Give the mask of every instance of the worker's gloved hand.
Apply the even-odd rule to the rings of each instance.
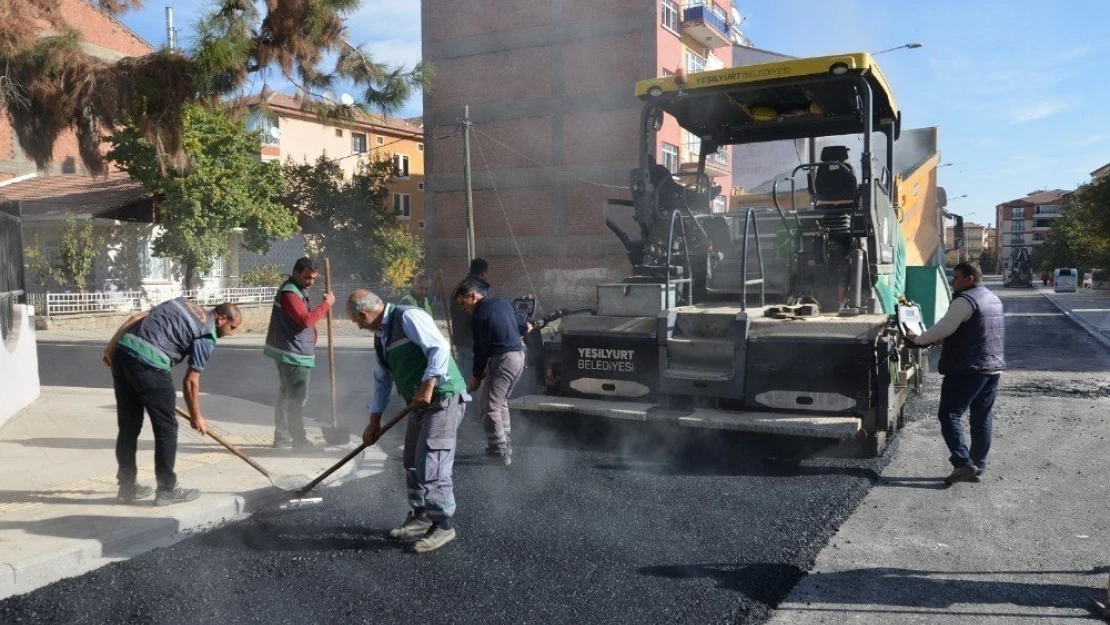
[[[373,413],[371,416],[370,421],[363,433],[362,438],[364,444],[369,445],[373,445],[377,440],[381,433],[380,413]]]

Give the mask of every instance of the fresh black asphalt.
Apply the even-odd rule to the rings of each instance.
[[[397,431],[382,444],[389,457],[382,474],[324,491],[324,504],[301,510],[265,510],[251,518],[0,603],[0,623],[611,623],[760,623],[785,596],[878,477],[885,460],[809,459],[798,465],[765,462],[763,441],[708,432],[646,428],[641,424],[603,424],[592,420],[568,427],[517,427],[515,464],[508,468],[483,461],[481,426],[464,421],[456,477],[458,540],[435,553],[415,556],[383,536],[405,513]],[[1035,315],[1011,318],[1010,355],[1019,367],[1036,369],[1045,356],[1074,372],[1106,367],[1098,353],[1070,350],[1075,328],[1063,317]],[[214,359],[206,390],[263,400],[275,377],[256,353],[228,350]],[[64,352],[43,346],[43,384],[61,384],[53,379],[99,352]],[[350,377],[344,399],[353,426],[365,420],[361,408],[370,389],[368,373],[362,382]],[[1044,298],[1000,291],[1011,311],[1054,312]],[[928,417],[934,409],[930,399],[911,403],[912,418]]]

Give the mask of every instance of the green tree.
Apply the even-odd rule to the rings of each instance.
[[[346,180],[337,161],[324,155],[311,164],[288,161],[284,167],[286,206],[297,213],[310,244],[310,253],[331,258],[334,274],[341,280],[369,282],[400,280],[406,284],[419,268],[423,260],[422,242],[409,234],[399,220],[390,200],[391,194],[388,185],[395,173],[392,161],[387,158],[373,158],[362,160],[351,178]]]
[[[190,164],[184,137],[187,105],[194,103],[221,108],[251,85],[262,84],[273,77],[296,84],[300,96],[323,117],[344,119],[370,107],[391,113],[430,80],[429,68],[421,63],[410,69],[377,63],[365,49],[352,43],[344,21],[361,6],[360,0],[267,0],[264,4],[242,0],[208,0],[209,11],[198,21],[192,50],[160,50],[144,56],[107,61],[84,46],[77,31],[65,20],[60,0],[3,0],[0,4],[0,107],[10,116],[21,148],[42,167],[50,162],[56,141],[67,128],[76,131],[81,159],[91,172],[106,172],[106,163],[99,145],[100,137],[127,123],[152,146],[153,162],[163,169],[186,170]],[[142,7],[142,0],[89,0],[112,15]],[[348,86],[357,100],[351,107],[324,94]]]
[[[58,257],[51,267],[51,275],[58,284],[63,286],[72,285],[83,293],[88,289],[88,278],[95,267],[96,260],[102,251],[102,246],[105,240],[96,230],[92,219],[77,220],[73,215],[67,215],[65,229],[60,243]]]
[[[277,287],[281,285],[285,279],[286,275],[278,264],[266,264],[250,268],[241,272],[241,286],[246,287]]]
[[[998,267],[997,260],[991,251],[985,250],[981,252],[978,260],[978,264],[983,273],[988,274],[996,274]]]
[[[275,238],[288,238],[296,232],[296,218],[280,202],[283,184],[280,164],[261,162],[258,158],[259,136],[223,111],[190,105],[185,108],[183,147],[192,167],[188,173],[162,172],[158,164],[155,149],[134,124],[129,124],[107,140],[113,145],[107,156],[152,192],[156,199],[156,217],[163,230],[154,238],[153,250],[156,255],[178,261],[185,269],[184,282],[187,288],[195,285],[197,273],[210,270],[215,258],[227,256],[231,234],[242,230],[244,248],[263,254]]]
[[[1097,268],[1110,267],[1110,178],[1103,179],[1082,185],[1066,198],[1061,208],[1061,215],[1053,221],[1052,226],[1043,244],[1039,246],[1034,256],[1034,265],[1038,271],[1051,270],[1058,267]]]

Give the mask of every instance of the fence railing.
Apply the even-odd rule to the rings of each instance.
[[[118,291],[26,293],[26,302],[35,307],[36,314],[50,316],[77,314],[131,313],[148,309],[168,300],[183,296],[202,306],[213,306],[225,302],[240,304],[268,304],[276,295],[277,287],[250,287],[182,290],[176,287],[151,286],[141,290]],[[386,300],[394,301],[403,295],[380,285],[365,285]],[[364,286],[352,284],[337,284],[332,286],[337,298],[341,300],[352,290]],[[319,300],[323,292],[323,285],[319,282],[310,292],[314,302]],[[337,302],[337,306],[342,306],[343,302]]]

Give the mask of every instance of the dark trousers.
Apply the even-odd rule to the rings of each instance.
[[[993,407],[996,398],[1000,374],[962,374],[944,376],[938,413],[942,435],[951,453],[950,460],[954,467],[975,466],[986,469],[986,461],[991,445],[993,417]],[[971,437],[970,452],[965,440],[962,418],[963,413],[968,411]]]
[[[154,461],[157,482],[159,490],[173,490],[178,482],[174,470],[177,445],[178,423],[175,413],[176,395],[171,372],[150,366],[138,360],[123,349],[117,349],[113,358],[112,371],[117,408],[118,434],[116,444],[116,456],[118,464],[117,480],[121,486],[130,487],[136,483],[137,467],[136,461],[137,443],[143,424],[144,409],[150,417],[155,441]]]
[[[312,368],[278,362],[277,367],[280,381],[279,394],[275,410],[275,443],[300,443],[306,441],[306,433],[303,420],[303,413],[307,398]]]

